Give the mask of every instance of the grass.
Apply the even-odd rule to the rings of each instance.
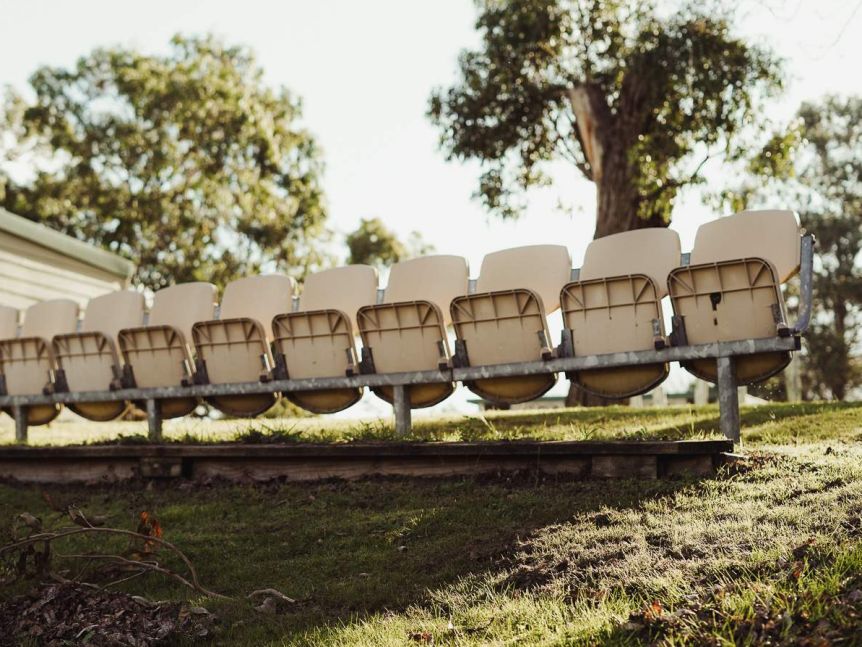
[[[713,478],[652,481],[575,481],[524,474],[488,479],[385,479],[307,484],[230,485],[220,483],[50,487],[0,485],[0,535],[9,536],[14,515],[26,510],[51,523],[61,523],[42,498],[46,492],[56,505],[73,503],[92,514],[109,514],[109,524],[134,529],[137,513],[148,509],[160,519],[167,539],[181,546],[194,561],[206,586],[237,598],[236,602],[191,598],[219,616],[217,643],[227,645],[503,645],[686,644],[862,644],[862,406],[805,404],[761,407],[743,410],[746,466],[724,469]],[[658,411],[615,408],[541,413],[508,413],[419,424],[415,439],[711,437],[717,431],[717,411],[709,407]],[[387,425],[344,425],[332,432],[313,420],[301,422],[312,439],[326,441],[392,437]],[[241,599],[249,590],[274,586],[299,602],[283,614],[264,616]],[[124,584],[126,590],[159,599],[189,597],[187,591],[165,580],[150,576]],[[271,421],[258,440],[292,429],[290,423]],[[225,424],[223,439],[237,436]],[[75,440],[70,434],[50,442]]]
[[[341,442],[387,440],[439,441],[474,441],[532,439],[541,440],[671,440],[720,437],[717,406],[644,408],[615,407],[538,411],[488,412],[484,414],[416,420],[409,436],[397,436],[391,420],[352,421],[315,417],[288,419],[219,420],[192,418],[165,421],[164,437],[167,442],[202,443],[229,442]],[[852,404],[794,403],[743,408],[741,416],[747,440],[756,442],[789,443],[798,441],[827,440],[835,435],[836,426],[842,430],[857,424],[857,412]],[[95,443],[146,442],[146,422],[121,422],[95,423],[84,421],[69,414],[70,418],[30,429],[29,442],[33,445],[61,445]],[[0,444],[14,443],[14,426],[11,417],[0,415]]]

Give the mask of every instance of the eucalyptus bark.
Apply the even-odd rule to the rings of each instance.
[[[657,214],[645,219],[639,216],[641,203],[644,199],[637,187],[634,168],[629,159],[630,142],[635,141],[636,136],[632,125],[637,121],[631,113],[624,119],[612,113],[603,94],[596,85],[583,84],[571,89],[568,94],[576,120],[575,134],[586,161],[579,169],[596,185],[597,197],[596,225],[593,238],[599,238],[613,234],[648,227],[665,227],[669,224]],[[620,404],[628,401],[615,401],[588,394],[571,385],[566,400],[566,406],[600,406],[615,403]],[[635,106],[627,102],[630,109]]]

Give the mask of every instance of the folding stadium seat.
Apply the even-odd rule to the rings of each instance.
[[[774,337],[787,331],[785,308],[780,286],[798,271],[800,262],[800,233],[798,219],[792,211],[747,211],[702,225],[698,230],[688,266],[678,268],[671,272],[667,281],[675,316],[675,343],[693,345],[713,342]],[[777,352],[735,357],[737,382],[747,384],[761,381],[782,370],[790,360],[790,352]],[[696,360],[683,364],[689,372],[703,379],[714,382],[718,379],[715,360]]]
[[[120,350],[126,365],[124,379],[125,384],[130,387],[146,388],[189,385],[193,378],[193,364],[188,341],[192,339],[191,332],[194,322],[214,319],[216,289],[214,285],[201,281],[172,286],[155,292],[147,326],[122,329],[118,335]],[[164,418],[180,417],[193,411],[197,404],[195,397],[161,399],[161,413]]]
[[[144,309],[144,296],[130,289],[107,294],[90,300],[86,308],[80,332],[54,336],[52,345],[58,368],[56,390],[73,392],[114,390],[122,387],[122,372],[116,345],[117,335],[121,329],[143,325]],[[97,421],[111,420],[121,415],[128,405],[125,401],[113,402],[69,403],[68,407],[82,417]]]
[[[16,337],[18,322],[18,316],[19,314],[17,309],[0,305],[0,340],[9,339]]]
[[[362,306],[375,303],[377,288],[377,271],[368,265],[351,265],[311,274],[305,281],[299,304],[299,311],[279,315],[273,320],[274,348],[278,376],[296,379],[319,377],[341,377],[358,373],[354,337],[356,311]],[[362,387],[284,393],[287,398],[299,406],[315,413],[332,413],[349,407],[362,397]]]
[[[362,339],[364,368],[367,372],[390,373],[433,370],[450,367],[450,354],[445,328],[451,321],[448,307],[453,298],[466,293],[468,288],[468,267],[465,259],[457,256],[436,255],[418,258],[394,264],[390,270],[388,285],[384,292],[384,303],[360,308],[357,315],[358,324]],[[408,400],[412,408],[428,407],[438,403],[450,395],[454,389],[453,383],[420,384],[406,387]],[[374,393],[391,404],[394,398],[392,387],[375,387]]]
[[[569,351],[573,356],[593,355],[620,352],[651,350],[665,345],[663,317],[660,302],[666,294],[666,280],[668,273],[680,264],[680,242],[677,233],[665,228],[649,228],[612,235],[592,241],[587,249],[578,280],[567,284],[560,294],[564,325],[571,343]],[[669,369],[667,363],[580,371],[568,375],[582,390],[607,398],[627,398],[650,390],[666,379]]]
[[[555,245],[536,245],[503,250],[487,255],[483,260],[476,286],[477,293],[458,297],[452,301],[450,309],[459,347],[459,363],[474,366],[533,361],[553,358],[553,352],[545,316],[558,309],[560,289],[569,281],[571,270],[571,259],[566,247]],[[468,382],[467,387],[486,400],[503,403],[517,403],[535,399],[549,390],[557,380],[554,373],[527,376],[483,379]]]
[[[276,315],[290,311],[296,284],[293,279],[283,275],[273,274],[243,278],[228,284],[223,295],[219,320],[194,323],[192,334],[197,355],[196,377],[199,382],[215,384],[266,381],[270,380],[273,362],[269,347],[271,342],[271,322]],[[253,417],[266,411],[277,401],[278,395],[273,393],[232,396],[213,396],[206,400],[216,408],[231,415]]]
[[[56,335],[76,331],[79,309],[77,302],[65,299],[57,299],[34,304],[26,310],[20,337],[0,341],[0,389],[9,395],[34,395],[54,392],[53,376],[56,366],[50,340]],[[27,422],[31,425],[47,424],[59,414],[62,405],[49,404],[27,407]]]

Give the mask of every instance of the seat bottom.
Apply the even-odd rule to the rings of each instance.
[[[350,407],[361,399],[363,392],[362,388],[347,388],[345,389],[337,389],[313,391],[300,391],[283,394],[289,401],[308,411],[321,414],[338,412]]]
[[[737,384],[741,386],[755,384],[764,381],[782,371],[789,363],[792,357],[790,352],[777,352],[740,356],[734,357],[735,371]],[[717,383],[717,365],[714,359],[698,360],[682,363],[683,367],[694,376],[709,382]]]
[[[608,399],[625,399],[648,392],[663,382],[669,374],[669,366],[665,364],[649,364],[651,365],[587,370],[577,372],[571,376],[573,383],[580,389],[593,395]]]
[[[27,424],[31,426],[38,426],[47,424],[53,421],[59,415],[62,410],[62,405],[39,405],[26,407],[27,417]],[[1,409],[14,418],[14,414],[11,408]]]
[[[104,422],[113,420],[119,417],[126,411],[128,404],[124,401],[120,402],[102,402],[80,403],[70,403],[67,405],[70,410],[81,417],[90,420],[98,422]]]
[[[198,405],[198,400],[195,398],[172,398],[159,400],[161,409],[161,415],[163,419],[169,419],[182,417],[193,412]],[[147,410],[145,401],[136,401],[134,405],[143,410]]]
[[[465,384],[470,390],[484,399],[497,404],[517,404],[530,401],[542,396],[554,386],[557,378],[556,374],[542,374],[529,376],[484,379],[465,382]]]
[[[276,404],[279,398],[277,394],[266,394],[241,395],[237,396],[213,396],[205,399],[207,403],[226,414],[237,417],[254,417],[263,414]]]
[[[450,383],[434,383],[436,384],[414,385],[405,386],[405,392],[411,409],[426,408],[438,404],[450,396],[454,390],[454,385]],[[376,387],[372,388],[372,392],[381,399],[390,404],[394,403],[394,387],[385,386],[387,387]]]

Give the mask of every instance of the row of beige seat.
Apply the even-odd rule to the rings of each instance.
[[[571,256],[564,245],[538,245],[498,251],[484,257],[473,294],[469,292],[468,266],[462,257],[438,255],[393,264],[381,304],[377,302],[377,273],[371,266],[355,265],[315,273],[306,278],[297,308],[291,306],[298,287],[291,278],[280,275],[253,276],[230,283],[223,294],[219,319],[215,318],[216,288],[207,282],[176,285],[157,292],[145,326],[143,295],[128,290],[92,299],[77,332],[78,306],[62,299],[33,305],[26,313],[19,337],[14,337],[18,312],[0,307],[0,391],[10,395],[34,394],[44,390],[95,391],[295,378],[340,377],[361,372],[399,373],[467,365],[515,364],[552,358],[560,354],[589,355],[654,349],[666,345],[661,299],[669,293],[677,324],[673,343],[680,345],[776,336],[785,319],[780,285],[799,269],[799,226],[795,213],[784,211],[745,212],[701,226],[688,265],[680,266],[680,237],[671,229],[644,229],[598,239],[589,245],[577,280],[571,281]],[[668,364],[584,370],[568,376],[584,390],[604,397],[623,398],[647,391],[667,378]],[[552,387],[558,377],[554,373],[468,381],[468,388],[491,401],[513,403],[534,400]],[[319,414],[341,410],[359,401],[361,387],[283,393],[299,406]],[[280,395],[270,393],[250,395],[221,395],[208,398],[209,404],[230,415],[255,416],[270,408]],[[789,360],[788,352],[738,357],[737,378],[741,384],[762,380],[783,368]],[[445,399],[455,388],[450,382],[406,386],[410,407],[428,407]],[[124,412],[125,401],[69,404],[76,413],[93,420],[110,420]],[[163,417],[186,416],[198,403],[193,396],[162,401]],[[561,308],[566,337],[557,349],[550,340],[546,316]],[[31,406],[27,423],[44,425],[59,413],[59,405]],[[685,365],[695,376],[715,381],[715,360],[702,360]],[[458,347],[453,358],[445,329],[453,325]],[[392,387],[373,387],[376,395],[392,403]],[[354,332],[358,330],[362,343],[362,361],[357,357]]]

